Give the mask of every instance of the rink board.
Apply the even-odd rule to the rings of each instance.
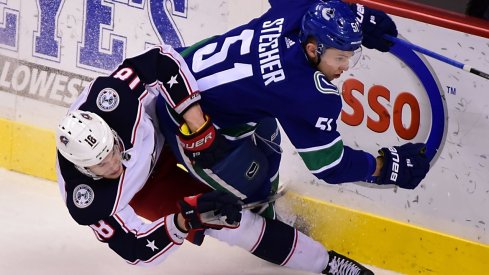
[[[11,170],[51,180],[56,180],[55,169],[55,143],[54,134],[52,131],[0,118],[0,139],[2,143],[0,147],[0,166]]]
[[[294,211],[302,221],[298,223],[315,239],[323,243],[326,247],[347,255],[361,262],[405,274],[486,274],[489,267],[489,246],[477,243],[409,224],[396,221],[311,198],[302,196],[296,193],[289,193],[288,196],[292,203]]]
[[[328,248],[348,255],[364,263],[406,274],[482,274],[489,269],[489,246],[473,242],[427,229],[343,207],[330,203],[303,196],[292,192],[286,196],[291,202],[294,211],[300,218],[299,224],[314,238],[322,243]],[[55,154],[54,133],[51,131],[3,119],[0,119],[0,139],[3,143],[0,149],[0,166],[16,171],[52,180],[56,179],[54,168],[55,164]]]
[[[280,179],[294,185],[302,185],[301,194],[309,194],[331,204],[296,196],[292,201],[298,201],[298,211],[312,234],[330,248],[344,252],[368,263],[409,274],[486,274],[482,260],[488,259],[489,229],[489,168],[489,149],[487,142],[489,131],[489,81],[446,64],[401,48],[387,55],[364,48],[358,65],[336,81],[339,88],[350,96],[343,100],[344,111],[337,122],[345,144],[375,154],[379,147],[407,142],[428,141],[438,153],[426,178],[414,191],[353,184],[330,185],[320,181],[312,175],[294,150],[283,150]],[[0,166],[16,171],[52,180],[56,179],[55,171],[54,128],[69,106],[93,77],[110,72],[123,58],[137,54],[151,46],[164,42],[176,46],[188,46],[212,35],[222,33],[263,13],[268,9],[268,1],[174,0],[177,5],[163,9],[160,1],[121,0],[83,1],[0,0],[0,162]],[[462,22],[439,12],[433,13],[426,9],[406,6],[406,1],[378,0],[355,0],[386,11],[394,16],[400,35],[409,41],[483,70],[489,67],[489,28],[486,21],[474,25],[464,17]],[[412,111],[408,106],[419,106],[419,112]],[[418,127],[405,127],[413,123]],[[348,206],[344,210],[336,205]]]

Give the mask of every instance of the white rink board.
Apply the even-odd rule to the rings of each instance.
[[[388,188],[384,189],[354,184],[335,186],[318,183],[306,170],[289,145],[285,144],[284,164],[281,171],[283,181],[305,194],[346,206],[418,225],[489,245],[489,234],[487,229],[489,222],[489,148],[487,140],[489,133],[489,82],[477,76],[464,72],[433,59],[426,57],[440,88],[448,118],[445,139],[438,158],[422,186],[412,191]],[[66,1],[0,0],[0,28],[4,28],[7,16],[16,17],[17,29],[15,46],[0,45],[0,117],[52,130],[68,105],[89,79],[108,71],[81,63],[80,50],[86,40],[87,1],[75,0]],[[170,16],[174,20],[173,25],[183,40],[184,45],[189,45],[211,35],[218,34],[258,16],[268,8],[267,1],[243,1],[183,0],[173,2],[186,4],[185,13],[177,12]],[[158,1],[138,1],[132,0],[118,1],[102,1],[112,12],[111,25],[103,25],[100,41],[103,52],[109,53],[115,40],[124,41],[123,54],[129,56],[139,53],[152,44],[160,44],[162,38],[150,16],[150,4]],[[400,34],[407,39],[422,46],[486,71],[489,66],[489,40],[411,20],[395,17]],[[373,85],[381,85],[388,88],[393,98],[401,91],[407,91],[415,95],[424,115],[429,111],[430,106],[423,97],[424,91],[410,70],[391,54],[383,54],[365,49],[362,62],[339,81],[339,86],[348,78],[358,78],[367,89]],[[363,97],[362,105],[366,108],[363,123],[354,127],[342,124],[343,136],[347,144],[375,153],[379,146],[402,143],[391,124],[385,133],[374,133],[365,126],[367,115],[376,118]],[[40,2],[60,3],[55,22],[55,40],[60,43],[59,54],[53,57],[36,52],[34,45],[40,30],[39,6]],[[415,141],[423,141],[433,126],[429,122],[429,117],[422,115],[422,123]],[[392,102],[382,102],[388,111],[392,111]],[[46,85],[34,84],[43,75]],[[345,106],[345,111],[351,111]]]

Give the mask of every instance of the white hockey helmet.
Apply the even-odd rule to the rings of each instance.
[[[77,110],[69,113],[63,118],[57,128],[56,135],[56,146],[62,156],[77,166],[83,168],[99,164],[109,153],[113,149],[114,145],[115,136],[112,130],[106,122],[101,117],[94,113],[86,111]]]

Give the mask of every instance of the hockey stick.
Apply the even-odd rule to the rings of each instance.
[[[245,204],[243,204],[242,208],[245,209],[251,209],[272,202],[276,201],[279,198],[283,196],[287,192],[286,188],[282,185],[283,186],[280,186],[276,193],[264,199],[257,201]],[[177,162],[176,166],[188,173],[188,171],[185,166]]]
[[[228,227],[234,228],[240,225],[238,221],[233,224],[229,224],[225,221],[226,217],[219,214],[215,214],[214,211],[209,211],[200,214],[200,218],[202,222],[208,223],[219,224]],[[282,185],[276,193],[264,199],[242,205],[242,209],[251,209],[262,206],[275,201],[280,198],[286,194],[287,189]]]
[[[402,39],[388,35],[384,35],[384,38],[394,43],[397,43],[411,49],[429,56],[456,67],[484,78],[489,80],[489,74],[481,71],[461,62],[454,60],[442,55],[419,46]]]
[[[279,188],[279,190],[274,194],[264,199],[249,203],[243,205],[242,208],[245,209],[250,209],[267,204],[275,201],[280,198],[286,194],[287,190],[286,188]]]

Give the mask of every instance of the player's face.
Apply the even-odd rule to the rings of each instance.
[[[106,156],[102,162],[96,165],[88,167],[91,172],[99,176],[110,179],[116,179],[120,177],[123,172],[123,168],[121,158],[121,152],[118,144],[116,143],[110,153]]]
[[[340,77],[343,72],[348,70],[353,65],[352,63],[355,52],[351,51],[344,51],[333,48],[328,48],[322,53],[320,62],[317,67],[319,71],[323,73],[329,81]]]

